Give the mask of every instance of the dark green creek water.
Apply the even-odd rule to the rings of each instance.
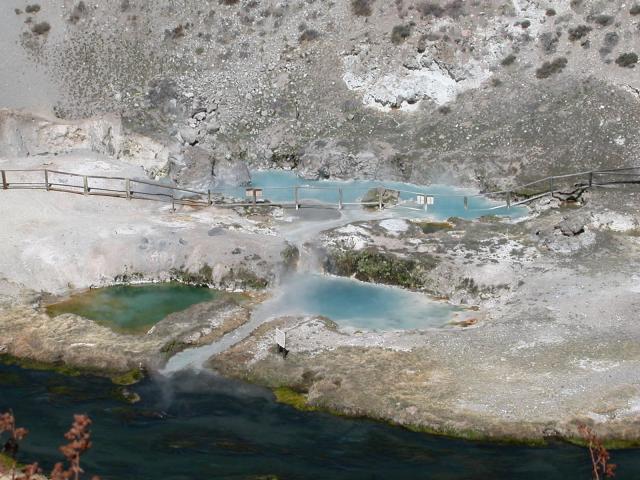
[[[48,306],[47,311],[52,317],[65,313],[73,313],[99,322],[116,330],[132,332],[145,331],[170,314],[181,311],[195,304],[212,300],[218,295],[217,291],[206,288],[200,288],[174,283],[116,286],[90,290],[73,296],[67,300]]]
[[[104,479],[256,479],[263,475],[274,475],[283,479],[590,479],[588,454],[584,449],[562,444],[541,448],[534,448],[474,443],[424,435],[373,422],[335,417],[325,414],[300,412],[275,402],[270,392],[254,386],[220,379],[210,374],[183,374],[171,379],[148,380],[132,388],[143,397],[141,402],[132,406],[113,398],[113,387],[108,380],[92,377],[69,378],[54,373],[25,370],[16,367],[0,366],[0,412],[12,407],[20,424],[31,431],[20,452],[21,461],[39,460],[47,469],[60,457],[57,449],[75,411],[92,416],[94,445],[84,462],[87,472],[100,475]],[[613,451],[613,461],[619,465],[618,479],[640,478],[640,452],[636,450]]]

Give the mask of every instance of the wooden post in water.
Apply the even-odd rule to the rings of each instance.
[[[126,177],[125,182],[126,198],[130,200],[131,200],[130,180],[131,179],[127,178]]]
[[[48,175],[48,171],[46,168],[44,171],[45,188],[48,192],[50,189],[50,187]]]
[[[464,198],[464,209],[467,210],[468,210],[468,198],[466,195]]]
[[[257,191],[255,188],[252,190],[253,200],[253,205],[256,206],[257,204]]]
[[[512,192],[510,191],[508,191],[507,194],[506,204],[508,209],[512,208],[511,207],[511,198]]]
[[[338,204],[338,209],[341,210],[343,209],[343,191],[341,187],[339,187],[338,190],[339,201]]]
[[[86,176],[87,175],[83,176],[83,191],[84,195],[88,195],[89,193],[88,181],[88,177]]]
[[[378,187],[378,204],[379,210],[382,210],[383,208],[383,193],[384,189],[382,187]]]
[[[294,201],[296,210],[298,210],[300,206],[299,203],[299,188],[300,187],[296,186],[294,188]]]

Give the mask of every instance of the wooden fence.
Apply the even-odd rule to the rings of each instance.
[[[386,195],[393,193],[413,198],[418,202],[431,198],[448,198],[460,200],[468,210],[470,200],[476,198],[488,198],[499,204],[479,210],[492,210],[512,207],[525,204],[545,196],[600,187],[604,188],[624,184],[640,184],[640,166],[616,169],[588,171],[570,174],[551,176],[505,190],[483,192],[471,195],[435,194],[394,188],[379,184],[373,197],[369,196],[366,201],[344,202],[344,192],[349,186],[328,187],[320,186],[302,186],[259,188],[247,188],[245,199],[238,201],[215,201],[218,207],[246,207],[262,205],[272,207],[297,208],[333,208],[342,209],[346,206],[366,206],[382,209],[386,206]],[[157,182],[133,178],[78,174],[47,169],[6,169],[0,171],[3,190],[18,189],[37,189],[78,194],[170,202],[175,210],[175,205],[209,206],[214,203],[212,196],[224,197],[223,192],[197,191]],[[302,198],[301,193],[308,190],[334,191],[336,203]],[[272,201],[265,197],[265,192],[280,193],[284,190],[289,192],[287,201]]]

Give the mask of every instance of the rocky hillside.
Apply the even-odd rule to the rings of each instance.
[[[373,177],[421,182],[445,181],[483,186],[507,184],[550,173],[639,163],[640,85],[637,62],[640,51],[640,3],[598,0],[333,0],[107,0],[99,2],[51,0],[29,3],[22,0],[7,0],[2,4],[0,41],[13,67],[0,74],[1,81],[14,84],[19,73],[43,84],[38,95],[46,90],[51,112],[64,121],[102,114],[120,114],[126,132],[148,136],[166,147],[171,162],[192,168],[187,176],[191,182],[211,174],[212,165],[231,159],[266,168],[293,168],[310,177]],[[1,106],[16,106],[16,88],[0,93]]]

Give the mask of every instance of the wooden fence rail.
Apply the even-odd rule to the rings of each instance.
[[[382,182],[377,185],[377,198],[362,202],[344,202],[344,191],[358,187],[341,186],[337,187],[312,186],[271,187],[263,189],[246,189],[251,198],[247,201],[215,203],[220,207],[246,207],[262,205],[266,206],[296,208],[306,207],[342,209],[351,205],[376,207],[382,210],[385,206],[384,195],[387,190],[413,197],[426,196],[437,198],[457,198],[464,202],[465,209],[469,209],[469,200],[473,198],[485,198],[504,203],[478,210],[492,210],[522,205],[543,197],[562,192],[569,188],[576,190],[619,185],[640,183],[640,167],[628,167],[619,169],[597,170],[551,176],[513,187],[507,190],[481,192],[477,194],[433,194],[384,186]],[[209,206],[213,204],[212,195],[223,196],[223,192],[198,191],[141,179],[113,176],[89,175],[46,169],[2,169],[0,173],[2,190],[19,189],[38,189],[78,194],[170,202],[175,210],[175,205],[202,206]],[[334,191],[336,202],[320,202],[316,200],[301,198],[300,190],[315,190]],[[265,198],[258,198],[257,191],[291,191],[290,201],[273,202]],[[364,192],[368,189],[358,188]]]

